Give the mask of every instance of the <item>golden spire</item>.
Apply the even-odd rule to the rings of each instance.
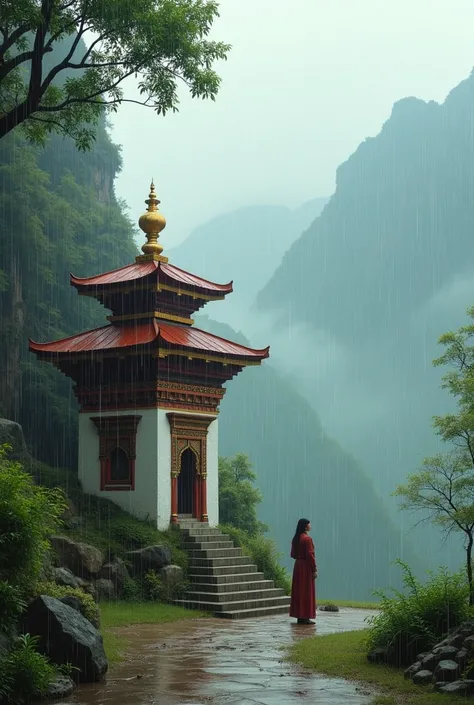
[[[139,226],[146,235],[147,241],[141,248],[144,254],[153,257],[160,256],[163,249],[162,245],[158,241],[159,234],[166,227],[166,220],[163,214],[159,211],[158,206],[160,202],[156,196],[154,184],[152,180],[148,199],[144,202],[148,205],[147,212],[140,217],[139,222]]]

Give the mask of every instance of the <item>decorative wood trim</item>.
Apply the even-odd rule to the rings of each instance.
[[[215,417],[199,417],[188,414],[182,414],[171,412],[166,414],[170,425],[171,441],[171,472],[172,488],[176,487],[177,479],[181,470],[181,458],[184,451],[188,448],[192,450],[196,457],[197,486],[195,488],[195,505],[194,509],[196,517],[202,521],[207,521],[207,441],[208,429]],[[171,522],[175,521],[174,515],[177,511],[177,494],[175,490],[172,496],[172,511]],[[173,499],[176,505],[176,508],[173,503]]]
[[[198,413],[217,414],[219,405],[225,393],[225,389],[215,387],[159,381],[154,385],[132,385],[112,386],[98,390],[78,386],[74,390],[82,412],[113,411],[131,409],[161,408],[181,410],[188,410]]]
[[[91,417],[91,421],[95,424],[99,435],[99,456],[101,468],[100,491],[134,491],[135,487],[136,434],[139,421],[142,417],[138,415],[118,415],[116,416],[107,416]],[[129,475],[127,481],[118,481],[111,478],[111,454],[114,449],[119,447],[126,453],[129,463]]]
[[[194,320],[189,317],[181,316],[155,310],[148,312],[135,314],[114,315],[110,315],[105,318],[111,322],[119,322],[146,319],[151,318],[167,320],[191,326],[194,324]]]

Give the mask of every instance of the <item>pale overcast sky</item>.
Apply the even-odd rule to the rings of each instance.
[[[183,96],[180,113],[163,118],[148,109],[124,104],[114,118],[113,139],[123,146],[124,169],[117,182],[117,195],[127,201],[134,221],[144,211],[150,176],[154,178],[168,224],[162,240],[170,247],[185,238],[194,227],[223,212],[251,204],[284,204],[294,207],[314,197],[330,195],[334,191],[336,169],[366,137],[375,135],[389,116],[393,102],[408,95],[441,102],[455,85],[468,76],[474,64],[474,0],[220,0],[220,18],[215,25],[214,36],[233,45],[228,61],[218,68],[224,82],[217,101],[197,101]]]

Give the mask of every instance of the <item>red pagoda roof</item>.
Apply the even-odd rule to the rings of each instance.
[[[129,282],[143,278],[157,271],[161,271],[166,276],[180,284],[225,294],[233,292],[233,283],[232,281],[227,284],[218,284],[197,276],[170,264],[157,261],[146,261],[134,263],[99,275],[86,278],[79,278],[71,274],[70,277],[71,284],[77,287],[87,287],[109,285]]]
[[[57,341],[46,343],[37,343],[30,340],[29,347],[32,352],[58,354],[73,354],[122,348],[148,344],[158,339],[176,347],[183,347],[205,353],[244,358],[249,358],[259,361],[269,357],[269,347],[259,350],[249,348],[196,328],[174,324],[154,321],[122,326],[110,325],[82,333]]]

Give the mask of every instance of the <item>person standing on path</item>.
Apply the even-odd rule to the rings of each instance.
[[[315,618],[316,612],[315,580],[317,576],[317,571],[313,541],[309,534],[312,525],[309,520],[303,518],[298,521],[296,531],[292,541],[291,556],[295,561],[293,573],[290,609],[290,617],[297,618],[298,624],[315,624],[311,620]]]

